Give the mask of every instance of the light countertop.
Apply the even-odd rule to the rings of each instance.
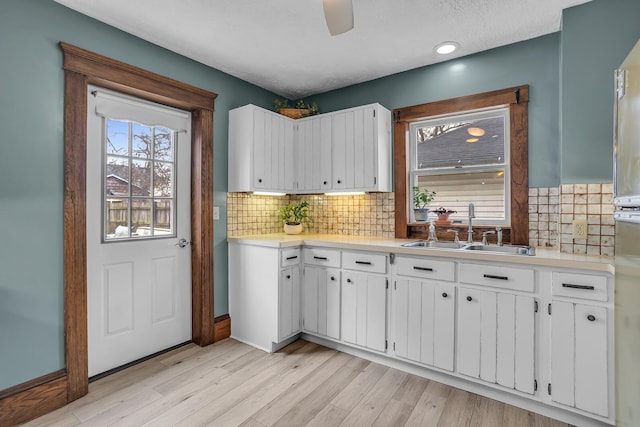
[[[275,234],[247,235],[227,238],[229,242],[276,248],[284,248],[304,245],[308,246],[382,252],[388,252],[397,254],[430,256],[463,260],[488,261],[521,264],[535,266],[573,268],[614,274],[614,258],[605,256],[569,254],[559,252],[557,248],[536,247],[536,256],[530,256],[472,251],[465,251],[454,249],[424,248],[403,247],[402,244],[419,239],[403,239],[323,234],[311,234],[289,235],[282,233]]]

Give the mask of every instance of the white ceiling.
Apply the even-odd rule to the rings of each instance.
[[[146,40],[290,99],[297,99],[427,65],[555,32],[560,29],[562,9],[589,1],[585,0],[353,0],[355,28],[351,31],[334,37],[329,35],[324,19],[322,0],[54,0],[59,3]],[[452,55],[442,56],[433,51],[434,45],[447,40],[457,41],[462,47]]]

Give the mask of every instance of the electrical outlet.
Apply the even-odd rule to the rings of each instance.
[[[585,220],[573,220],[572,225],[572,231],[573,239],[586,239],[587,237],[587,221]]]

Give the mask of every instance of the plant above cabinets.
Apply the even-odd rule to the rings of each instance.
[[[316,115],[319,113],[317,102],[308,103],[301,99],[295,102],[294,106],[290,105],[288,100],[284,99],[274,99],[274,111],[291,118],[296,119]]]

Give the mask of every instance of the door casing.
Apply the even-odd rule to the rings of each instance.
[[[216,94],[68,44],[60,41],[64,57],[65,82],[64,99],[64,298],[65,354],[67,381],[67,403],[88,393],[87,305],[86,212],[86,185],[87,87],[91,84],[192,112],[191,211],[192,248],[192,340],[200,346],[211,344],[214,339],[213,286],[213,113]]]

